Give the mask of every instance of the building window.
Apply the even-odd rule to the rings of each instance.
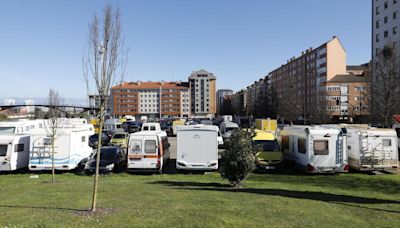
[[[384,9],[387,9],[388,7],[388,2],[386,2],[388,1],[384,2]]]
[[[397,0],[393,0],[393,4],[396,4],[397,2]]]
[[[393,35],[397,34],[397,26],[396,26],[394,27],[393,28]]]
[[[386,24],[388,21],[388,17],[386,15],[384,18],[384,23]]]
[[[397,19],[397,11],[396,11],[394,12],[393,13],[393,20]]]
[[[379,6],[376,6],[375,13],[376,11],[376,15],[379,15],[380,11],[379,13]]]
[[[376,29],[380,28],[379,27],[379,20],[377,20],[376,23]]]
[[[379,34],[376,34],[375,39],[376,42],[379,42]]]
[[[388,31],[386,31],[388,30],[384,31],[384,38],[387,38],[388,36]]]

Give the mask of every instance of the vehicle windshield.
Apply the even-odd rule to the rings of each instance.
[[[112,137],[115,139],[122,139],[126,138],[125,134],[116,134]]]
[[[6,156],[7,152],[8,145],[0,145],[0,156]]]
[[[7,134],[14,133],[15,131],[15,127],[0,127],[0,134]]]
[[[227,127],[226,130],[226,132],[232,132],[238,128],[234,127]]]
[[[252,144],[257,145],[261,145],[263,149],[263,151],[269,152],[269,151],[273,152],[274,151],[279,151],[279,145],[277,141],[278,140],[257,140],[252,142],[254,143]]]
[[[115,148],[102,148],[101,150],[101,154],[100,159],[103,160],[108,160],[115,159],[117,156],[117,149]],[[97,158],[97,153],[96,153],[93,158]]]

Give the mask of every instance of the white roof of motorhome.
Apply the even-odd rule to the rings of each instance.
[[[300,132],[303,131],[306,133],[306,130],[307,128],[310,133],[311,134],[319,134],[324,133],[337,134],[341,131],[339,129],[335,128],[330,128],[322,127],[315,125],[308,126],[298,125],[294,125],[287,127],[285,126],[283,130],[284,131],[286,131],[287,130]]]
[[[196,125],[185,125],[177,126],[178,131],[190,131],[194,130],[205,131],[219,131],[219,128],[217,126],[207,125],[198,124]]]
[[[224,125],[227,127],[237,127],[238,129],[239,125],[237,123],[233,122],[223,122],[221,125],[223,124]]]
[[[159,134],[162,135],[166,135],[166,132],[164,131],[140,131],[138,132],[137,132],[129,134],[131,136],[144,136],[159,135]]]

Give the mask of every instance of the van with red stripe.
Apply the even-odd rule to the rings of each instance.
[[[127,161],[127,170],[131,172],[153,172],[162,173],[164,166],[168,160],[170,155],[169,150],[170,144],[169,144],[167,135],[165,131],[141,131],[129,135]]]

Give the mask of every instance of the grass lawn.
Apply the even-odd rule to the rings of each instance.
[[[93,177],[81,176],[68,173],[57,175],[58,184],[47,183],[51,180],[50,174],[39,174],[39,179],[29,179],[31,174],[12,174],[0,175],[0,227],[7,226],[82,226],[171,227],[292,227],[306,226],[311,227],[400,227],[400,175],[390,175],[374,176],[363,174],[317,175],[263,174],[254,174],[247,180],[242,188],[230,189],[217,173],[201,175],[142,175],[116,174],[101,177],[100,182],[98,202],[99,207],[104,209],[100,214],[90,215],[84,211],[90,207]]]

